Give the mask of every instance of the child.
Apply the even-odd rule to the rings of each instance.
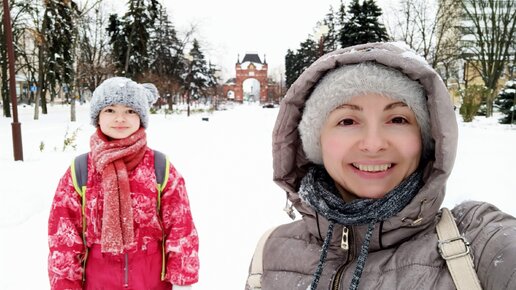
[[[158,91],[153,84],[139,84],[127,78],[113,77],[100,84],[93,93],[90,111],[91,123],[98,128],[91,137],[87,168],[88,172],[84,201],[75,189],[70,167],[60,181],[51,208],[48,228],[50,252],[48,262],[48,269],[51,289],[191,289],[190,285],[198,281],[198,236],[192,219],[184,180],[174,167],[170,164],[168,181],[164,187],[159,202],[154,165],[154,151],[147,146],[145,129],[148,125],[149,107],[158,99]],[[163,261],[166,274],[161,278]]]
[[[456,151],[458,132],[456,118],[448,91],[438,74],[420,57],[401,43],[369,43],[341,49],[325,55],[308,67],[290,88],[281,104],[273,135],[274,180],[287,192],[288,198],[302,215],[303,219],[275,228],[263,244],[262,266],[254,262],[246,289],[259,285],[267,290],[300,289],[481,289],[516,289],[516,219],[487,203],[470,201],[460,204],[452,210],[456,220],[450,217],[447,210],[440,209],[445,193],[446,181],[452,169]]]

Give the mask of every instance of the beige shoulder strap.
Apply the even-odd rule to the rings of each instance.
[[[470,253],[470,245],[464,236],[460,235],[456,224],[452,214],[449,209],[443,207],[441,218],[436,228],[439,239],[438,244],[438,248],[441,255],[446,261],[449,270],[457,290],[482,290],[481,286],[474,268],[473,262]]]
[[[247,284],[249,285],[251,290],[261,289],[261,279],[263,272],[263,250],[266,242],[270,235],[277,227],[273,227],[265,232],[260,239],[256,247],[253,257],[251,265],[251,270],[247,280]]]

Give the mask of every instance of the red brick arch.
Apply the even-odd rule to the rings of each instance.
[[[225,83],[222,89],[226,98],[231,90],[234,94],[234,101],[239,102],[243,102],[243,82],[248,79],[256,79],[260,85],[260,94],[259,99],[261,104],[268,101],[268,65],[264,58],[263,63],[257,54],[247,53],[241,63],[237,58],[237,62],[235,65],[236,77]]]

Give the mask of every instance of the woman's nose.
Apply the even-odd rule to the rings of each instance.
[[[359,142],[359,149],[363,151],[372,152],[377,152],[385,150],[388,146],[388,142],[381,130],[381,128],[375,126],[373,127],[364,128],[363,133]]]

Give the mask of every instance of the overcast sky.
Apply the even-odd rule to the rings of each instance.
[[[258,53],[263,60],[264,54],[269,65],[269,75],[275,76],[284,71],[284,59],[287,49],[297,49],[300,42],[304,41],[316,26],[317,21],[322,20],[332,5],[337,10],[341,0],[262,0],[258,1],[242,0],[162,0],[175,27],[178,32],[185,32],[192,24],[197,27],[196,35],[201,43],[201,48],[210,60],[222,70],[223,81],[230,77],[234,77],[234,66],[239,54],[241,61],[246,52]],[[400,0],[377,0],[378,5],[383,9],[384,13],[392,10],[392,6],[397,4]],[[110,0],[109,2],[119,2],[124,6],[127,0]],[[347,7],[350,1],[344,1]]]

